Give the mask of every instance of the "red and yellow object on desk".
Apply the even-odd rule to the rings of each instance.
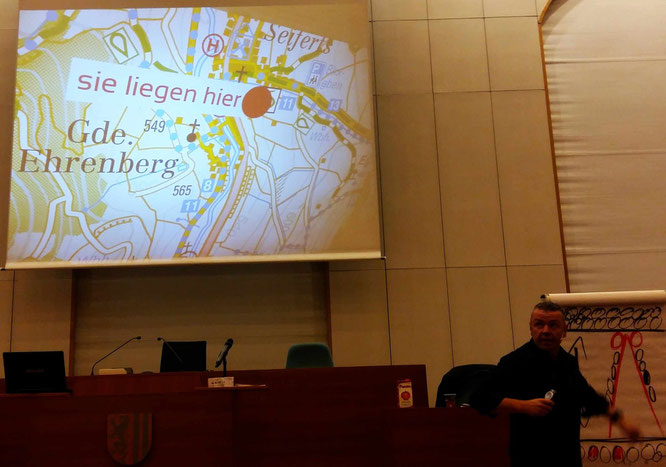
[[[412,381],[409,379],[398,380],[398,408],[408,408],[414,406],[413,398],[412,385]]]

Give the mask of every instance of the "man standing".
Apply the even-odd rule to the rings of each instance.
[[[639,427],[625,418],[620,410],[613,407],[589,385],[579,370],[577,359],[559,346],[566,333],[567,329],[561,307],[551,302],[540,302],[533,309],[529,323],[532,340],[500,359],[492,384],[479,394],[477,408],[486,413],[510,415],[510,454],[512,467],[581,467],[580,432],[581,415],[606,415],[623,430],[628,437],[635,440],[639,435]]]

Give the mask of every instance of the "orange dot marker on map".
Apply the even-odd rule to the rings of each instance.
[[[242,101],[242,109],[245,115],[250,118],[256,118],[264,115],[272,105],[272,97],[268,88],[264,86],[257,86],[247,92]]]

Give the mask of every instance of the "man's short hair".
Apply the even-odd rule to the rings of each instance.
[[[553,312],[558,311],[564,315],[564,311],[563,308],[559,305],[553,302],[549,301],[544,301],[537,303],[534,307],[534,309],[538,309],[544,311]]]

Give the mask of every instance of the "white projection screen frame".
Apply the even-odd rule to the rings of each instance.
[[[31,0],[20,2],[6,268],[65,268],[148,264],[355,259],[381,257],[369,24],[366,0],[218,2],[139,2],[112,9],[101,9],[101,2],[48,2]]]

